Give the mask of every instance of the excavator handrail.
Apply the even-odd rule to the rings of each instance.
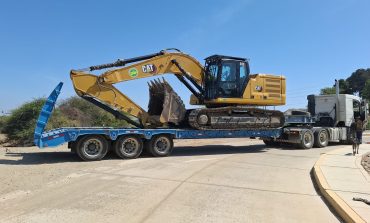
[[[175,51],[179,53],[183,53],[182,51],[176,48],[169,48],[162,50],[157,53],[136,57],[127,59],[119,59],[115,62],[97,65],[94,65],[87,68],[77,69],[77,71],[91,71],[105,69],[115,67],[119,67],[127,65],[125,64],[141,61],[147,59],[153,58],[153,57],[165,54],[166,53],[169,51]]]

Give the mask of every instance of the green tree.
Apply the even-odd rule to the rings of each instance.
[[[368,100],[370,100],[370,80],[369,78],[366,82],[362,91],[362,97]]]
[[[370,68],[366,69],[359,69],[352,73],[351,76],[346,79],[347,82],[350,87],[350,93],[358,93],[361,95],[362,95],[362,91],[365,86],[366,81],[369,79],[370,79]]]
[[[340,94],[352,94],[351,89],[350,89],[348,81],[347,81],[344,79],[339,79],[338,83],[339,81]],[[335,87],[335,86],[336,85],[332,86]]]
[[[336,91],[335,87],[325,87],[327,88],[322,88],[320,91],[320,95],[324,95],[335,94],[336,92]]]
[[[343,79],[340,79],[338,80],[339,84],[339,90],[340,94],[352,94],[351,90],[347,81]],[[335,84],[334,83],[333,87],[326,87],[321,89],[320,91],[320,95],[322,95],[335,94],[336,92]]]
[[[0,116],[0,133],[3,133],[3,130],[6,123],[6,118],[8,117],[4,116]]]

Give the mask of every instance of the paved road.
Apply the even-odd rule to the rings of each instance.
[[[113,155],[100,162],[80,162],[64,148],[59,148],[59,152],[49,149],[41,152],[34,148],[10,148],[8,152],[1,148],[0,159],[0,222],[171,222],[338,222],[337,218],[330,211],[315,190],[309,172],[321,153],[337,147],[335,146],[323,149],[300,150],[290,149],[266,148],[259,140],[228,139],[222,140],[181,141],[176,143],[177,147],[171,157],[161,158],[142,158],[134,160],[120,160]]]

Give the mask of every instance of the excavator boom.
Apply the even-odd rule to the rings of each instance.
[[[75,90],[78,95],[115,115],[116,117],[121,118],[138,127],[143,127],[149,120],[150,114],[112,85],[117,83],[137,79],[151,77],[168,73],[172,73],[195,95],[202,101],[202,84],[204,72],[203,67],[195,58],[181,52],[169,52],[165,50],[158,53],[124,60],[119,60],[114,63],[92,66],[86,69],[76,70],[72,70],[70,74]],[[178,124],[170,113],[183,113],[184,108],[179,108],[180,101],[172,101],[179,98],[168,85],[162,90],[166,90],[167,96],[164,92],[162,96],[173,102],[170,107],[173,107],[172,112],[167,109],[167,114],[164,114],[167,118],[162,117],[162,121],[166,122],[170,121]],[[124,66],[121,68],[107,71],[98,76],[86,72],[115,67]],[[139,121],[132,121],[135,116]],[[155,90],[152,83],[152,92]]]

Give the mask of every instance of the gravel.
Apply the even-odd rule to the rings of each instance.
[[[370,174],[370,152],[368,153],[367,153],[362,156],[362,160],[361,163],[365,170]]]

